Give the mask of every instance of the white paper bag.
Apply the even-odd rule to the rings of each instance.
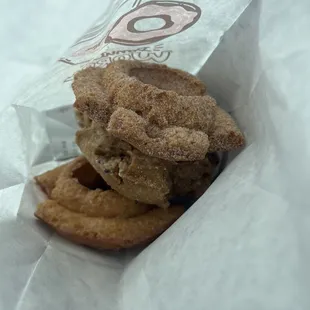
[[[309,229],[308,187],[310,175],[307,160],[310,150],[306,139],[310,131],[308,99],[306,85],[309,74],[309,42],[307,34],[310,26],[308,1],[251,1],[230,1],[200,0],[189,3],[164,1],[176,14],[171,20],[177,20],[183,14],[188,27],[176,27],[177,34],[158,33],[154,36],[129,36],[129,41],[121,35],[126,25],[133,31],[131,20],[142,5],[164,5],[163,1],[113,1],[103,16],[38,83],[20,95],[15,104],[0,115],[1,166],[0,173],[0,238],[2,246],[1,254],[0,309],[94,309],[149,309],[284,310],[305,310],[310,308],[308,293],[309,281]],[[70,243],[53,234],[32,217],[36,204],[44,197],[33,183],[32,176],[57,165],[55,159],[66,159],[79,154],[74,142],[75,125],[70,107],[75,99],[69,86],[74,72],[88,65],[104,65],[117,58],[142,57],[149,61],[161,62],[198,74],[221,105],[234,116],[247,138],[247,147],[238,154],[231,154],[229,164],[204,195],[174,225],[152,244],[145,249],[115,253],[93,251]],[[150,25],[159,27],[156,20],[150,20]],[[152,40],[141,46],[139,40]]]

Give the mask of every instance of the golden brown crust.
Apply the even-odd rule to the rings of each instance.
[[[51,196],[52,191],[54,188],[57,180],[63,169],[68,165],[66,164],[60,166],[46,172],[40,175],[34,177],[34,178],[36,182],[40,187],[45,194],[50,198]]]
[[[102,217],[89,217],[81,213],[77,213],[67,209],[56,202],[52,200],[47,200],[39,205],[35,215],[47,224],[55,229],[57,233],[77,243],[97,248],[106,249],[118,249],[131,247],[144,244],[154,239],[164,231],[183,214],[184,208],[180,206],[174,206],[166,210],[157,208],[138,216],[126,219],[117,218],[109,219]]]
[[[146,212],[153,208],[153,206],[147,205],[130,200],[114,191],[97,188],[98,189],[90,189],[82,184],[92,186],[96,181],[97,174],[84,157],[78,157],[65,167],[57,180],[56,185],[51,194],[51,198],[68,209],[74,212],[79,212],[91,217],[103,216],[107,218],[129,218]],[[80,172],[80,176],[75,175],[81,169],[85,170]]]

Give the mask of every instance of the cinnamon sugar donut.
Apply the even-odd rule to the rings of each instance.
[[[113,136],[127,142],[146,155],[172,161],[191,161],[204,159],[208,151],[225,151],[237,148],[244,144],[244,137],[233,120],[227,113],[217,106],[215,101],[212,97],[204,95],[205,87],[200,81],[191,75],[180,70],[171,69],[164,65],[148,64],[136,61],[118,61],[111,64],[105,69],[92,68],[91,70],[98,70],[96,74],[83,70],[76,74],[73,87],[76,96],[75,109],[81,114],[77,115],[82,125],[87,120],[95,121],[103,126]],[[84,86],[89,84],[98,86],[90,88]]]
[[[113,218],[118,217],[125,218],[130,217],[147,212],[152,206],[135,202],[127,198],[122,196],[108,187],[97,172],[92,167],[84,157],[78,157],[65,167],[57,180],[54,188],[51,194],[51,199],[54,200],[61,205],[74,212],[83,213],[88,216],[103,216],[107,218]]]

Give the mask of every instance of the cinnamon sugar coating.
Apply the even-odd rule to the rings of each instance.
[[[72,87],[76,96],[75,108],[85,119],[81,121],[81,126],[85,121],[93,120],[105,127],[109,133],[129,143],[146,155],[172,161],[185,161],[200,160],[204,158],[207,152],[215,151],[228,151],[244,145],[244,138],[233,119],[223,110],[217,106],[213,98],[204,94],[205,88],[198,79],[180,70],[171,69],[164,65],[148,64],[135,61],[117,61],[104,69],[98,68],[88,68],[77,73]]]

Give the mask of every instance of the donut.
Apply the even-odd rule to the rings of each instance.
[[[56,232],[68,239],[80,244],[103,249],[120,249],[148,243],[154,239],[171,225],[184,212],[184,208],[178,205],[174,205],[167,210],[159,209],[154,206],[142,204],[128,199],[122,196],[108,187],[84,157],[79,157],[71,162],[48,172],[45,176],[53,176],[54,186],[50,180],[49,187],[52,191],[50,199],[47,200],[40,204],[35,212],[35,216],[56,230]]]
[[[94,121],[91,126],[87,128],[83,128],[76,133],[76,142],[83,154],[94,168],[111,187],[122,195],[130,199],[149,204],[154,204],[161,207],[168,207],[170,199],[176,196],[185,196],[190,195],[197,198],[196,192],[200,190],[202,183],[205,189],[210,185],[212,173],[215,166],[211,164],[208,157],[201,161],[187,162],[171,162],[152,157],[145,155],[127,143],[108,134],[106,130]]]
[[[185,30],[195,24],[201,16],[201,9],[196,5],[191,3],[171,1],[149,1],[141,5],[140,5],[119,18],[113,26],[105,40],[106,43],[111,43],[134,46],[153,43],[179,33]],[[140,30],[136,28],[136,23],[145,20],[150,24],[150,19],[155,19],[160,19],[164,24],[160,28]]]
[[[90,118],[102,123],[107,129],[119,134],[114,126],[113,120],[117,114],[113,116],[114,112],[120,107],[131,109],[135,112],[144,114],[135,116],[142,122],[147,118],[147,124],[159,125],[156,131],[156,126],[146,126],[142,129],[144,134],[139,137],[137,142],[134,146],[142,152],[148,155],[168,160],[196,160],[204,158],[208,148],[208,135],[202,131],[197,131],[194,127],[202,128],[206,130],[210,127],[213,120],[215,101],[210,96],[201,96],[205,91],[205,86],[196,78],[180,70],[170,69],[163,65],[157,65],[147,64],[135,61],[118,61],[103,71],[103,79],[98,78],[98,84],[104,85],[104,91],[98,88],[96,92],[92,89],[85,93],[87,83],[93,84],[93,76],[90,76],[90,81],[86,81],[88,72],[80,72],[74,79],[73,87],[76,97],[74,107],[82,113],[87,112]],[[123,72],[118,80],[111,72],[119,69],[114,66],[123,66],[133,68],[128,74],[134,74],[138,77],[130,77]],[[158,136],[151,137],[147,134],[151,131]],[[145,84],[137,78],[144,79],[146,83],[152,83],[157,85]],[[147,70],[151,70],[151,77],[147,77]],[[133,97],[138,97],[139,102],[134,102]],[[127,86],[126,80],[134,82]],[[165,89],[175,89],[172,91],[159,89],[158,87]],[[179,142],[175,141],[174,136],[179,137]],[[146,144],[144,138],[149,140]],[[146,92],[148,97],[144,99]],[[127,101],[122,100],[125,96]]]
[[[183,206],[173,206],[166,210],[158,208],[153,209],[143,214],[128,218],[107,218],[100,216],[88,216],[84,213],[74,212],[53,200],[47,200],[40,204],[35,212],[35,216],[53,228],[58,234],[75,243],[99,249],[108,249],[117,250],[136,246],[145,245],[155,239],[168,228],[183,214],[184,210]]]
[[[139,203],[138,203],[122,196],[109,188],[97,172],[92,167],[84,157],[78,157],[65,167],[63,169],[57,180],[54,188],[51,194],[51,199],[70,210],[74,212],[82,213],[90,217],[93,216],[103,216],[107,218],[115,218],[119,217],[124,218],[130,217],[145,213],[153,207],[151,206]]]
[[[180,70],[171,69],[164,65],[142,63],[137,61],[118,61],[110,65],[95,76],[84,70],[80,71],[74,79],[73,88],[76,98],[74,106],[78,112],[81,125],[88,119],[102,125],[107,130],[109,134],[128,143],[145,155],[169,161],[190,161],[203,160],[208,152],[232,150],[238,148],[244,144],[244,138],[233,119],[223,110],[218,106],[213,98],[204,94],[205,90],[203,83],[191,75]],[[99,86],[95,89],[84,86],[95,83]]]

